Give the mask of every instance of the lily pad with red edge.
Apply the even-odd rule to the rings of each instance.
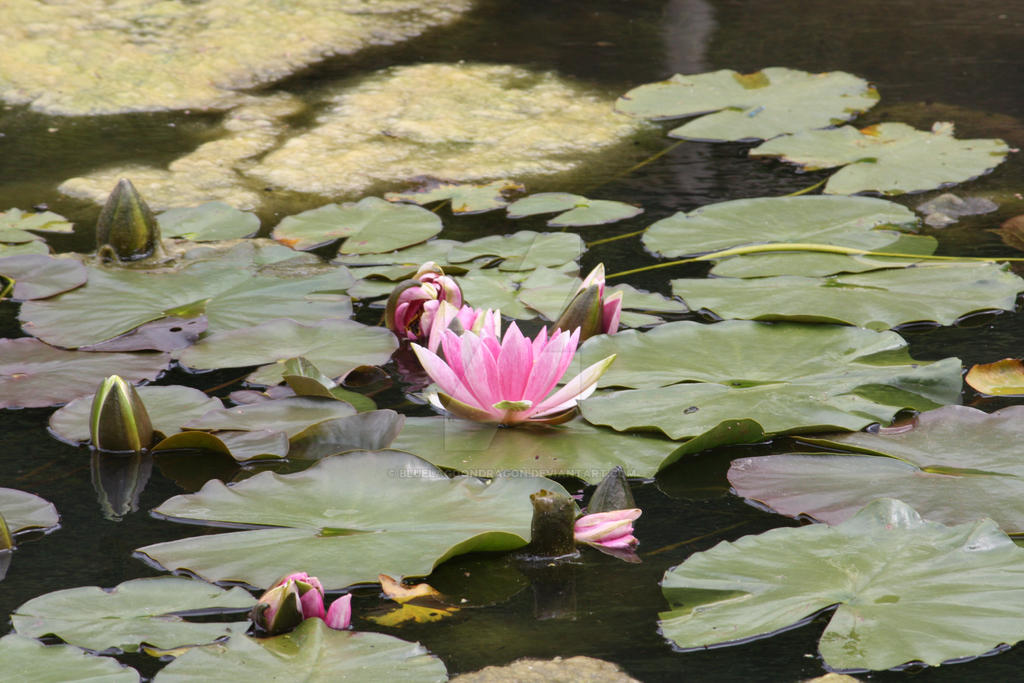
[[[56,258],[41,254],[31,254],[4,256],[0,251],[0,275],[15,281],[11,298],[18,300],[43,299],[83,285],[87,279],[87,271],[79,261],[69,258]]]
[[[154,683],[188,682],[198,680],[223,682],[243,680],[297,680],[324,682],[342,680],[385,681],[406,681],[410,683],[441,683],[448,680],[447,670],[441,660],[431,654],[419,644],[378,633],[331,629],[319,618],[305,619],[293,632],[269,638],[252,638],[243,634],[241,629],[234,629],[227,641],[190,650],[167,665],[154,677]]]
[[[977,391],[983,394],[998,396],[1017,395],[1024,395],[1024,360],[1013,358],[1007,358],[991,363],[973,365],[965,377],[965,382]]]
[[[737,644],[802,625],[824,609],[836,608],[817,645],[825,665],[832,670],[884,670],[914,661],[933,666],[981,656],[1024,639],[1024,613],[1018,608],[1024,597],[1024,552],[991,519],[974,520],[952,527],[924,520],[904,502],[887,498],[872,502],[850,519],[834,527],[819,524],[793,528],[781,528],[719,544],[695,555],[665,573],[661,588],[672,609],[660,614],[659,631],[678,648],[701,651],[711,646]]]
[[[450,478],[425,460],[400,451],[360,451],[324,458],[300,473],[281,475],[264,472],[229,487],[213,479],[195,494],[176,495],[153,511],[160,517],[192,524],[243,527],[249,530],[198,536],[146,546],[136,551],[169,570],[185,569],[210,581],[238,581],[263,588],[298,567],[320,579],[327,591],[363,582],[374,582],[379,573],[402,577],[427,575],[445,559],[461,553],[512,550],[528,544],[533,507],[528,496],[542,489],[567,494],[564,488],[550,480],[517,472],[514,476],[497,475],[489,484],[469,475]]]
[[[99,383],[108,376],[116,374],[131,383],[156,379],[166,369],[170,359],[169,353],[99,353],[67,350],[51,346],[31,337],[0,339],[0,408],[28,408],[60,405],[76,398],[94,393]]]
[[[907,424],[871,433],[832,434],[816,438],[800,437],[801,441],[830,449],[831,453],[798,452],[733,460],[728,479],[737,495],[760,502],[780,514],[794,517],[805,516],[830,524],[840,523],[876,498],[897,497],[912,505],[924,518],[952,525],[990,516],[1009,534],[1024,534],[1024,465],[1018,447],[1024,437],[1024,406],[1011,406],[989,414],[970,407],[952,405],[922,413]]]

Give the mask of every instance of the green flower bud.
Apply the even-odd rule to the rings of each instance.
[[[153,213],[129,180],[121,179],[109,196],[101,212],[96,225],[97,254],[102,261],[128,261],[142,259],[162,252],[160,232],[158,223]]]
[[[90,416],[90,432],[93,448],[103,451],[140,452],[148,448],[153,443],[154,431],[146,408],[134,387],[115,374],[101,382],[93,401]]]

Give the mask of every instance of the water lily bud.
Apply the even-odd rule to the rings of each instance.
[[[101,212],[96,225],[97,254],[104,261],[128,261],[146,258],[162,250],[159,226],[154,214],[128,179],[121,179],[109,196]]]
[[[552,331],[557,329],[569,332],[579,327],[581,342],[597,334],[614,334],[618,329],[622,303],[622,292],[617,292],[604,298],[605,276],[603,264],[599,264],[590,272],[577,289],[570,301],[552,326]]]
[[[610,470],[598,485],[592,495],[587,506],[587,513],[597,513],[636,508],[636,504],[622,466],[616,466]]]
[[[412,279],[406,280],[396,285],[388,299],[385,311],[385,325],[399,337],[411,340],[423,340],[428,336],[433,325],[440,303],[447,302],[459,309],[462,305],[462,294],[458,286],[452,278],[444,274],[443,270],[433,262],[427,262],[420,267]]]
[[[330,606],[324,619],[326,624],[331,628],[337,630],[343,630],[349,627],[351,619],[351,606],[352,594],[346,594],[335,600]]]
[[[288,583],[294,583],[298,591],[303,618],[317,617],[323,618],[325,614],[323,602],[324,591],[321,583],[317,577],[310,576],[304,572],[290,574],[278,581],[276,585]]]
[[[639,542],[633,535],[633,527],[632,522],[641,515],[641,510],[636,508],[583,515],[574,523],[575,541],[605,548],[615,549],[632,548]]]
[[[257,626],[270,635],[274,635],[288,631],[299,625],[304,619],[298,587],[293,580],[273,587],[264,593],[250,612],[251,619]]]
[[[0,514],[0,551],[6,551],[14,548],[14,542],[8,526],[2,514]]]
[[[154,431],[146,408],[134,387],[116,375],[111,375],[101,382],[93,400],[90,416],[90,432],[93,448],[103,451],[140,452],[152,445]]]
[[[534,508],[531,526],[531,541],[528,551],[535,558],[555,558],[573,555],[576,553],[574,540],[573,521],[575,514],[575,507],[572,499],[562,494],[541,490],[529,496]]]

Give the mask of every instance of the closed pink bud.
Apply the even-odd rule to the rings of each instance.
[[[337,630],[343,630],[349,627],[351,619],[351,604],[352,594],[346,594],[335,600],[330,606],[324,618],[325,623],[331,628]]]

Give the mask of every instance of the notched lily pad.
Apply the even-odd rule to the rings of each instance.
[[[551,192],[534,194],[516,201],[507,207],[508,217],[513,219],[547,213],[558,213],[559,215],[547,221],[547,225],[553,227],[576,227],[611,223],[633,217],[643,212],[642,208],[619,201],[590,199],[584,196],[570,193]]]
[[[660,632],[680,648],[697,649],[764,636],[798,625],[823,609],[838,605],[819,642],[819,650],[828,668],[882,670],[913,661],[935,666],[951,660],[980,656],[1005,643],[1011,645],[1024,638],[1024,618],[1017,606],[1024,595],[1024,552],[989,519],[949,527],[923,520],[910,506],[897,500],[883,499],[871,503],[851,519],[835,527],[820,525],[777,529],[698,552],[666,573],[661,588],[672,609],[660,615]]]
[[[439,201],[449,200],[452,212],[456,214],[475,214],[503,208],[509,204],[508,195],[526,192],[523,185],[507,179],[503,179],[487,183],[475,184],[449,183],[438,181],[427,182],[422,188],[405,193],[391,192],[384,194],[385,199],[394,202],[406,202],[423,205]]]
[[[157,508],[154,513],[173,520],[247,527],[251,530],[201,536],[147,546],[137,550],[168,569],[186,569],[211,581],[239,581],[265,588],[282,575],[299,567],[319,577],[328,591],[361,582],[373,582],[381,572],[394,576],[423,576],[452,555],[477,551],[505,551],[526,545],[533,513],[529,495],[541,489],[566,493],[557,483],[534,476],[498,476],[489,485],[473,477],[448,478],[431,464],[413,455],[396,451],[358,452],[324,458],[301,473],[282,475],[264,472],[229,487],[214,479],[196,493],[173,497]]]
[[[643,85],[629,91],[615,103],[618,111],[646,118],[667,119],[703,114],[709,114],[670,131],[669,136],[687,139],[718,141],[740,141],[772,138],[781,134],[831,126],[851,119],[875,105],[879,98],[877,91],[865,80],[844,72],[811,73],[779,67],[771,67],[749,74],[741,74],[729,69],[693,75],[677,74],[665,81]]]
[[[1002,264],[970,262],[956,263],[944,262],[815,278],[785,275],[752,279],[733,278],[679,279],[672,281],[672,293],[683,299],[692,310],[707,310],[724,319],[775,320],[850,324],[871,329],[882,330],[913,322],[933,321],[943,325],[952,325],[960,318],[972,312],[986,310],[1015,310],[1018,292],[1024,291],[1024,281]],[[751,296],[751,288],[756,288],[757,296]]]
[[[155,683],[171,683],[177,681],[293,680],[297,677],[310,683],[327,683],[340,680],[389,681],[408,681],[414,683],[440,683],[447,680],[447,670],[441,661],[427,652],[421,645],[378,633],[331,630],[319,617],[304,620],[293,632],[269,638],[257,639],[246,636],[237,629],[226,642],[191,650],[176,659],[159,672],[154,679]]]
[[[684,321],[662,324],[643,334],[630,330],[609,336],[601,335],[589,339],[579,351],[584,366],[616,352],[617,358],[598,383],[605,387],[628,386],[638,390],[596,394],[580,405],[585,420],[617,429],[658,429],[674,439],[698,436],[730,420],[754,419],[767,434],[862,428],[874,422],[888,423],[901,408],[928,409],[957,401],[961,387],[959,359],[949,358],[929,364],[911,359],[904,340],[896,334],[849,327],[731,321],[708,325]]]
[[[84,284],[87,279],[87,271],[79,261],[69,258],[56,258],[41,254],[30,254],[6,256],[0,251],[0,275],[13,280],[14,284],[12,297],[16,300],[43,299],[75,288]]]
[[[59,524],[59,515],[54,505],[48,501],[36,495],[16,489],[0,487],[0,513],[9,531],[14,534],[24,531],[35,530],[50,531]]]
[[[953,123],[936,122],[930,131],[920,131],[904,123],[878,123],[860,130],[848,125],[830,130],[809,131],[768,141],[750,151],[752,157],[775,156],[808,170],[843,167],[828,180],[823,192],[830,194],[852,194],[869,191],[892,195],[929,190],[963,182],[987,173],[1004,161],[1010,148],[1004,141],[997,139],[977,139],[963,140],[953,137]]]
[[[94,393],[98,384],[109,375],[116,374],[131,383],[156,379],[166,368],[170,359],[169,354],[157,353],[132,354],[126,353],[97,353],[56,348],[30,337],[9,339],[0,339],[0,408],[26,408],[59,405],[78,397]]]
[[[140,677],[136,670],[121,664],[114,658],[95,656],[71,645],[46,645],[35,639],[12,633],[0,638],[0,667],[11,680],[30,682],[45,681],[59,681],[63,683],[74,683],[78,681],[94,682],[100,680],[112,683],[138,683]]]
[[[364,254],[388,252],[425,241],[440,232],[443,226],[438,215],[421,207],[395,204],[376,197],[366,197],[355,203],[330,204],[283,219],[272,232],[272,238],[294,249],[305,250],[321,247],[343,239],[338,252],[344,254]]]
[[[238,210],[223,202],[213,201],[195,207],[170,209],[157,216],[162,236],[171,237],[178,237],[198,242],[235,239],[256,235],[260,227],[260,220],[255,214]]]
[[[245,628],[247,618],[241,613],[243,623],[197,622],[186,621],[177,613],[211,610],[240,612],[255,605],[255,599],[245,590],[237,587],[225,590],[202,581],[176,577],[154,577],[129,580],[111,589],[88,586],[54,591],[29,600],[16,609],[11,616],[16,631],[23,636],[38,637],[53,634],[70,644],[97,651],[115,648],[123,652],[135,652],[143,642],[164,650],[209,643],[223,637],[230,626]]]
[[[872,433],[838,434],[800,440],[841,452],[833,454],[793,453],[734,460],[728,478],[738,495],[757,500],[786,516],[806,515],[829,524],[841,523],[870,501],[882,497],[898,497],[912,505],[926,518],[952,525],[990,516],[1009,534],[1024,534],[1024,470],[1017,445],[1024,434],[1024,406],[1012,406],[990,414],[964,406],[948,406],[919,414],[910,423]]]

